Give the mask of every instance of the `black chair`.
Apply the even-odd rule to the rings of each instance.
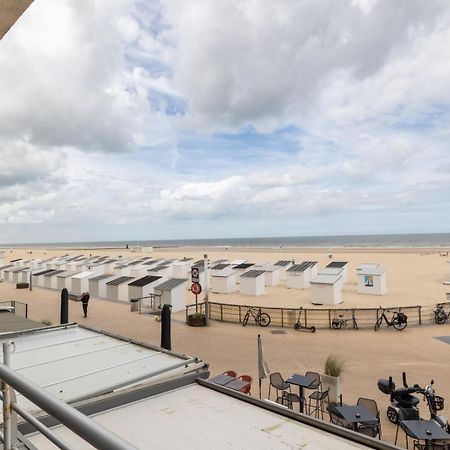
[[[343,418],[342,417],[336,409],[337,403],[335,402],[329,402],[328,407],[327,407],[330,418],[330,422],[335,425],[341,426],[341,427],[349,429],[353,429],[353,424],[347,421]]]
[[[372,414],[377,417],[377,421],[372,423],[366,423],[358,425],[357,431],[361,433],[369,436],[374,438],[378,436],[379,439],[381,439],[381,428],[380,413],[376,401],[372,399],[364,398],[360,397],[356,404],[363,407]]]
[[[289,392],[291,388],[290,384],[285,382],[285,381],[279,372],[275,372],[275,373],[270,374],[270,380],[268,398],[270,399],[271,388],[272,386],[276,389],[276,393],[277,401],[280,396],[278,391],[284,391],[289,390]]]
[[[314,413],[316,418],[319,418],[319,414],[323,421],[324,403],[329,400],[329,389],[323,392],[317,391],[314,392],[309,396],[308,413],[310,416]],[[312,407],[311,401],[315,401],[314,407]]]
[[[417,450],[450,450],[450,444],[446,443],[441,443],[431,442],[427,444],[420,443],[416,441],[414,444],[414,449]]]
[[[277,399],[277,403],[279,403],[283,405],[283,406],[287,406],[288,408],[293,410],[293,404],[298,402],[299,406],[299,412],[300,410],[300,405],[301,403],[305,404],[305,399],[297,394],[284,391],[283,392],[282,397],[278,397]]]

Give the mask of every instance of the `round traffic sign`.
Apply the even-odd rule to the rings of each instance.
[[[195,282],[191,284],[191,291],[194,295],[198,295],[202,292],[202,288],[200,284]]]

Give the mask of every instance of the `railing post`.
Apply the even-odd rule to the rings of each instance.
[[[239,323],[241,323],[241,307],[242,306],[238,305],[238,311],[239,319]]]
[[[221,303],[220,305],[220,309],[221,321],[223,321],[223,304]]]
[[[281,326],[284,327],[284,310],[285,309],[281,308]]]
[[[4,450],[11,450],[15,447],[16,443],[17,430],[12,429],[13,424],[17,424],[17,420],[12,420],[12,415],[15,414],[12,410],[11,403],[11,388],[6,382],[2,381],[3,407],[3,434]],[[10,367],[10,347],[11,343],[7,341],[3,343],[3,362],[6,366]]]
[[[419,304],[418,309],[419,323],[421,326],[422,322],[421,309],[421,307]]]
[[[304,309],[305,323],[305,327],[309,326],[307,324],[307,311],[308,310]]]
[[[332,310],[328,309],[328,316],[329,326],[330,330],[332,328],[331,323],[331,311]]]

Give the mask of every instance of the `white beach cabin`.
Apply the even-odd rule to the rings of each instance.
[[[129,294],[128,285],[134,278],[130,276],[122,276],[114,278],[106,283],[106,298],[111,300],[115,300],[127,302],[129,301]]]
[[[315,304],[334,305],[342,303],[342,275],[337,275],[325,274],[319,273],[319,275],[310,281],[311,287],[311,303]]]
[[[281,267],[280,268],[280,280],[285,281],[287,280],[287,275],[286,271],[293,265],[295,264],[295,260],[279,260],[273,265]]]
[[[129,296],[130,299],[146,297],[154,293],[154,287],[161,283],[161,276],[156,276],[148,275],[133,281],[128,284]]]
[[[240,293],[246,295],[250,295],[257,296],[266,294],[265,287],[265,274],[264,270],[249,270],[241,275]]]
[[[338,282],[342,291],[344,282],[343,273],[343,268],[337,267],[325,267],[319,271],[318,276],[321,275],[333,275],[338,276],[340,277]]]
[[[55,270],[51,272],[46,274],[45,273],[43,278],[44,280],[44,284],[43,286],[48,289],[57,289],[57,275],[58,275],[64,272],[64,270]]]
[[[188,280],[186,279],[172,278],[154,287],[154,293],[160,295],[161,295],[161,305],[167,304],[172,306],[172,312],[184,311],[186,304],[186,284]]]
[[[326,268],[332,268],[341,269],[343,270],[339,273],[342,277],[342,282],[345,283],[348,281],[348,262],[342,261],[333,261],[326,266]]]
[[[72,286],[72,277],[77,274],[81,272],[82,271],[77,270],[75,271],[66,271],[58,275],[57,276],[57,289],[61,291],[64,287],[65,288],[70,292],[71,292]]]
[[[265,285],[268,286],[275,286],[279,285],[280,281],[281,270],[281,266],[270,265],[266,265],[263,269],[265,272]]]
[[[230,268],[226,268],[222,270],[217,270],[211,274],[211,288],[212,292],[217,293],[224,293],[222,294],[232,293],[237,290],[236,281],[236,273]]]
[[[290,267],[286,272],[287,277],[286,284],[287,288],[302,289],[306,289],[310,288],[310,282],[312,278],[311,269],[312,267],[317,265],[317,262],[313,261],[305,261],[300,264],[295,264]]]
[[[80,294],[89,290],[89,278],[95,276],[94,272],[90,271],[84,271],[80,273],[73,276],[72,279],[71,292],[74,294]]]
[[[247,262],[232,266],[236,273],[236,283],[240,284],[240,278],[242,275],[243,274],[251,269],[254,265],[255,264],[251,263],[250,263]]]
[[[102,298],[106,297],[106,282],[118,277],[116,274],[110,273],[106,273],[102,274],[96,276],[89,279],[88,284],[88,291],[91,297],[102,297]]]
[[[387,292],[386,283],[386,277],[385,270],[381,267],[375,267],[371,266],[373,267],[368,267],[357,270],[358,293],[362,294],[377,295],[383,295]]]
[[[43,287],[44,287],[44,275],[49,274],[56,271],[53,269],[45,269],[47,270],[39,271],[37,272],[32,275],[32,281],[34,286]]]

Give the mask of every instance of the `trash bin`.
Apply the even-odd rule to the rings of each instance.
[[[130,300],[131,306],[131,311],[133,312],[137,312],[138,310],[139,299],[132,299]]]

